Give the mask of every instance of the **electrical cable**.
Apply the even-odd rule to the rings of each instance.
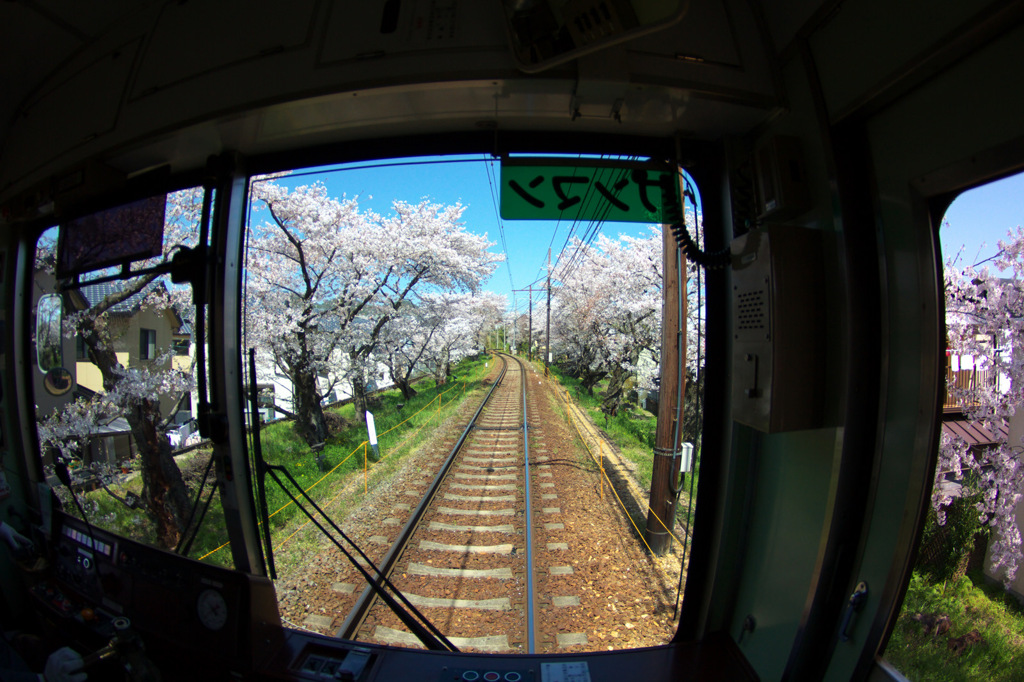
[[[513,292],[515,288],[513,281],[510,264],[510,257],[505,236],[504,228],[497,202],[495,184],[493,178],[493,159],[486,159],[484,163],[489,186],[492,203],[499,229],[499,233],[502,246],[506,258],[505,263],[507,273],[509,277],[510,288]]]
[[[553,267],[557,267],[562,255],[572,236],[578,232],[579,220],[579,215],[584,212],[584,208],[590,201],[592,196],[591,187],[594,183],[588,183],[588,187],[581,201],[581,207],[576,211],[576,216],[570,226],[566,240],[557,258]],[[587,231],[584,234],[584,238],[580,240],[581,244],[585,241],[588,233],[593,227],[594,221],[592,220],[588,225]],[[573,256],[579,251],[579,245],[577,245],[577,249]],[[576,171],[578,167],[574,169],[574,178]],[[583,156],[578,154],[577,159]],[[603,160],[604,155],[600,156]],[[573,259],[571,255],[570,261]]]
[[[611,209],[611,205],[606,202],[602,214],[592,219],[572,256],[568,260],[562,272],[562,277],[568,277],[585,259],[585,254],[598,235]],[[622,174],[614,182],[609,184],[614,187],[630,169],[623,168],[618,171]],[[626,161],[635,161],[637,157],[628,157]],[[617,171],[610,169],[612,173]]]
[[[579,240],[573,253],[563,267],[564,276],[568,276],[583,260],[587,249],[594,241],[610,209],[610,204],[606,204],[603,215],[594,218],[589,221],[583,235]],[[584,196],[581,208],[576,215],[584,213],[583,209],[596,195],[590,191],[589,185],[587,192]],[[573,224],[570,236],[577,231],[578,218]],[[564,252],[565,246],[554,264],[556,268]],[[622,174],[628,171],[622,169]],[[595,182],[590,185],[596,185],[597,178]],[[615,183],[611,183],[613,187]]]
[[[673,202],[669,205],[672,211],[671,220],[667,221],[671,226],[671,231],[679,247],[684,249],[688,259],[705,269],[723,269],[731,263],[731,250],[727,247],[722,250],[709,253],[700,249],[698,245],[692,238],[685,223],[684,215],[676,214],[675,210],[681,210],[680,205]],[[689,196],[696,210],[696,197],[693,189],[688,179],[683,175],[685,186],[683,194],[683,204]]]

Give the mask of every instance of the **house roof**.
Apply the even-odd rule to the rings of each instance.
[[[75,290],[88,308],[101,302],[108,296],[121,292],[125,287],[123,279],[92,284],[84,283]],[[158,279],[151,282],[138,292],[111,307],[107,310],[107,314],[124,315],[132,315],[136,313],[150,293],[159,289],[166,290],[166,285],[162,280]],[[180,335],[192,335],[192,325],[184,319],[172,305],[169,309],[178,321],[179,326],[173,334]]]
[[[125,288],[123,282],[115,280],[96,284],[83,284],[78,290],[88,306],[92,306],[98,304],[108,296],[119,293]],[[111,307],[107,312],[117,314],[131,314],[137,310],[151,291],[164,286],[159,280],[155,280],[137,293]]]

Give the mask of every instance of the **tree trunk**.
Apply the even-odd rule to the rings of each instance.
[[[393,378],[393,379],[400,390],[405,400],[408,401],[412,399],[418,393],[412,386],[408,379],[403,377]]]
[[[360,423],[365,422],[365,415],[367,407],[367,397],[365,376],[362,367],[358,353],[351,353],[350,356],[353,367],[352,378],[352,391],[355,420]]]
[[[146,511],[155,521],[158,540],[165,549],[172,549],[177,546],[190,510],[189,496],[164,430],[157,426],[162,423],[159,397],[144,400],[133,408],[128,410],[125,416],[139,451],[143,484],[142,498]],[[100,370],[105,391],[110,392],[122,378],[116,370],[119,366],[116,354],[108,345],[103,344],[95,326],[95,320],[87,320],[81,324],[78,331],[86,345],[90,359]]]
[[[579,375],[581,386],[587,391],[588,395],[593,395],[593,389],[604,377],[606,373],[602,371],[593,371],[586,365],[582,365]]]
[[[295,432],[311,446],[325,442],[328,430],[316,383],[316,375],[311,372],[296,371],[293,377],[293,405],[296,416],[294,426]]]
[[[439,386],[444,385],[447,381],[450,370],[449,354],[445,352],[441,359],[438,360],[434,369],[434,376],[436,385]]]
[[[158,540],[163,547],[171,549],[177,546],[189,515],[190,503],[185,484],[173,455],[165,432],[156,426],[162,421],[158,399],[144,401],[126,415],[141,458],[141,473],[143,480],[142,499],[146,508],[154,518]]]
[[[620,408],[622,404],[625,392],[624,387],[629,374],[620,366],[615,366],[612,370],[608,387],[605,393],[601,405],[601,409],[603,413],[609,416],[615,416]]]

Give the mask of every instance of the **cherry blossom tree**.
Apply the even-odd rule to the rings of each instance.
[[[446,206],[423,200],[415,205],[396,199],[392,204],[392,214],[382,215],[370,212],[366,214],[375,255],[382,267],[377,271],[379,284],[376,308],[348,343],[349,357],[356,379],[352,383],[356,419],[362,420],[366,407],[365,382],[358,380],[362,372],[372,372],[375,368],[374,355],[383,329],[408,303],[418,307],[425,295],[440,292],[475,292],[503,258],[486,250],[493,245],[485,236],[467,232],[461,218],[465,207],[458,203]]]
[[[568,355],[585,387],[589,390],[606,374],[610,379],[601,408],[608,415],[615,414],[624,400],[626,380],[636,374],[643,350],[656,355],[660,349],[661,323],[662,245],[660,230],[652,227],[651,236],[646,238],[623,236],[616,240],[600,235],[592,247],[576,242],[571,251],[579,254],[556,269],[553,276],[562,284],[553,294],[557,304],[553,311],[561,351]],[[654,378],[648,370],[642,380],[648,383]]]
[[[460,360],[477,352],[482,348],[486,331],[498,324],[506,305],[505,297],[490,293],[474,294],[435,295],[426,300],[428,307],[436,311],[434,319],[439,322],[431,343],[427,345],[424,357],[426,364],[434,368],[434,377],[437,384],[445,384],[450,374],[451,366]]]
[[[1009,240],[999,242],[1000,251],[993,264],[1002,271],[1011,270],[1012,278],[1004,279],[991,275],[986,267],[956,268],[952,260],[945,269],[947,344],[952,351],[962,356],[971,356],[976,367],[993,371],[1002,381],[983,382],[971,387],[948,386],[949,393],[962,405],[965,416],[995,434],[1001,433],[999,427],[1012,419],[1024,400],[1024,230],[1019,227],[1008,234]],[[952,501],[946,489],[939,484],[949,472],[964,484],[963,495],[977,498],[976,506],[982,520],[992,532],[990,558],[993,569],[1004,569],[1005,580],[1011,583],[1024,556],[1020,532],[1016,520],[1016,510],[1024,492],[1024,466],[1021,442],[1002,442],[991,448],[969,448],[963,440],[943,434],[932,499],[940,525],[945,523],[943,509]]]
[[[382,284],[375,277],[380,267],[371,250],[364,247],[365,224],[355,200],[331,199],[322,183],[288,189],[270,178],[252,182],[253,212],[257,219],[266,214],[268,219],[251,224],[248,248],[245,330],[247,345],[271,356],[273,364],[292,382],[292,409],[274,408],[295,419],[295,431],[311,445],[324,442],[329,431],[320,401],[333,389],[336,378],[327,386],[319,385],[319,376],[338,376],[330,372],[342,348],[341,344],[352,323],[374,301]]]
[[[416,305],[421,294],[430,291],[475,291],[501,258],[486,251],[492,245],[485,237],[469,233],[461,221],[462,205],[443,206],[424,200],[417,204],[394,201],[390,215],[359,211],[356,199],[332,199],[322,183],[288,189],[271,178],[253,183],[254,212],[258,218],[265,211],[269,218],[251,226],[246,332],[248,344],[271,351],[275,364],[293,381],[293,414],[297,430],[310,445],[321,442],[328,436],[320,400],[331,390],[318,384],[318,376],[348,381],[352,388],[357,419],[361,420],[366,406],[366,377],[377,374],[375,351],[384,328],[410,305]]]
[[[628,379],[636,388],[655,389],[660,359],[661,334],[663,247],[661,228],[653,227],[648,238],[621,237],[615,241],[601,235],[591,247],[575,242],[569,253],[578,253],[556,269],[554,275],[562,284],[555,291],[553,334],[557,341],[560,354],[566,358],[573,373],[588,392],[607,376],[609,382],[601,409],[610,416],[619,409],[625,397]],[[698,413],[701,408],[700,380],[702,369],[704,335],[701,320],[703,313],[702,280],[697,264],[688,261],[684,295],[688,298],[686,316],[688,389],[693,395],[688,401]],[[700,218],[687,209],[687,223],[698,244],[702,244]]]
[[[180,472],[175,461],[167,433],[178,407],[194,386],[191,369],[178,369],[171,362],[172,348],[166,348],[154,359],[124,368],[116,355],[124,346],[124,324],[118,324],[113,312],[116,307],[130,304],[136,312],[148,310],[164,313],[171,311],[180,319],[191,318],[192,306],[187,289],[171,286],[164,275],[152,273],[116,281],[102,297],[70,296],[85,306],[63,317],[63,332],[66,338],[79,338],[88,359],[101,373],[103,390],[71,401],[37,424],[41,446],[56,448],[64,462],[81,459],[99,425],[108,424],[118,418],[125,418],[139,453],[142,484],[141,507],[154,522],[159,543],[168,549],[177,546],[189,515],[190,500]],[[166,200],[163,254],[138,265],[137,270],[167,263],[180,248],[196,246],[203,193],[201,187],[170,194]],[[52,238],[44,237],[37,246],[36,267],[52,274],[56,256]],[[161,408],[169,402],[176,407],[168,411]],[[113,497],[128,503],[104,486]]]

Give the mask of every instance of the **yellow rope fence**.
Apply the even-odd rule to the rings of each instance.
[[[381,434],[381,436],[385,435],[421,412],[457,386],[455,386],[438,395],[416,413],[404,421]],[[293,537],[309,525],[311,521],[307,520],[294,531],[278,543],[276,543],[277,547],[281,547]],[[431,419],[428,419],[409,436],[399,443],[395,448],[396,451],[402,447],[419,433],[426,425],[430,423]],[[367,453],[366,453],[368,441],[365,441],[356,448],[362,447],[364,454],[364,495],[367,491]],[[342,490],[333,496],[324,506],[327,507],[333,503],[344,491]],[[462,396],[464,396],[466,391],[467,383],[463,381],[462,386]],[[446,407],[460,396],[455,397],[450,400],[441,407]],[[387,455],[383,455],[380,460],[386,459]],[[435,415],[439,413],[439,409]]]
[[[400,448],[419,433],[428,424],[432,421],[433,417],[439,415],[441,409],[449,405],[461,396],[454,397],[447,401],[442,403],[443,396],[458,388],[456,384],[433,398],[419,410],[398,424],[381,433],[379,438],[384,436],[411,420],[436,402],[438,405],[434,415],[419,426],[415,432],[401,442],[396,448]],[[362,448],[364,463],[364,495],[367,491],[367,480],[368,474],[367,451],[368,441],[363,441],[352,450],[346,457],[302,492],[308,493],[347,461]],[[284,544],[311,522],[307,521],[276,545],[280,547]],[[218,552],[229,545],[231,541],[228,541],[200,557],[200,561]],[[268,516],[268,520],[294,503],[290,500]],[[467,382],[462,382],[462,396],[464,396],[468,385]],[[328,505],[335,501],[341,493],[340,492],[328,501]],[[262,527],[262,521],[259,521],[257,527]]]

